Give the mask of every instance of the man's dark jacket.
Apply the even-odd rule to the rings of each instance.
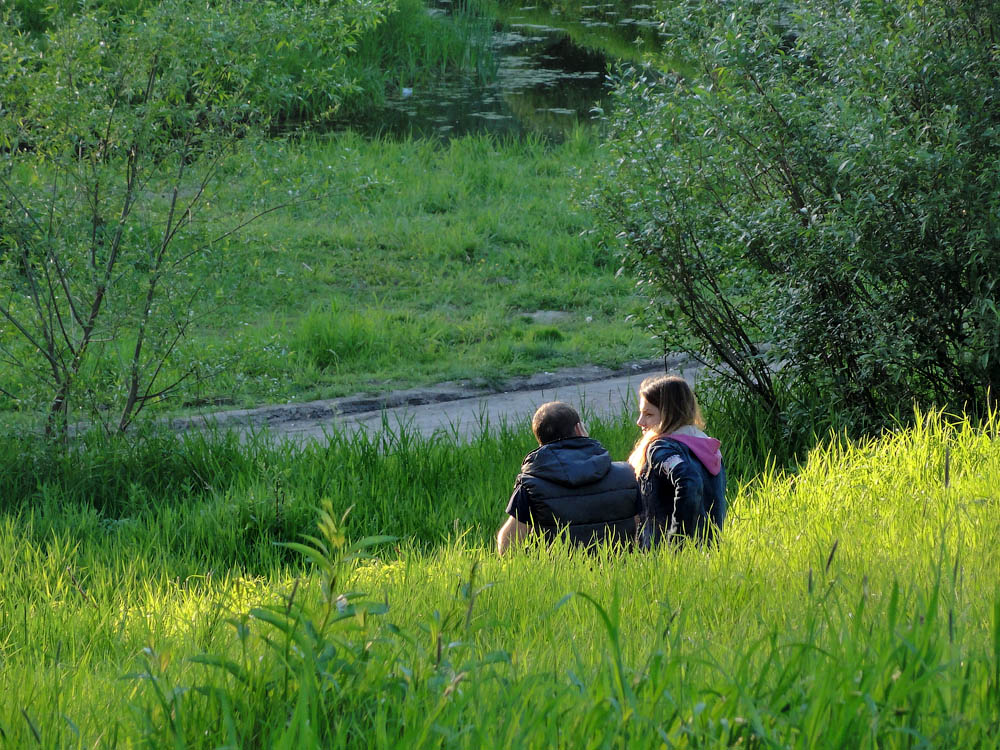
[[[638,511],[638,488],[633,469],[625,462],[612,462],[607,450],[595,439],[587,437],[572,437],[543,445],[524,458],[507,511],[521,522],[534,527],[551,540],[564,528],[571,542],[585,545],[611,538],[624,543],[631,543],[635,537],[635,517]]]

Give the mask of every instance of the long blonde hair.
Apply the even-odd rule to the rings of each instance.
[[[682,377],[675,375],[663,375],[646,378],[640,385],[638,393],[645,401],[660,410],[660,423],[653,429],[644,431],[636,443],[628,459],[638,476],[644,468],[647,448],[651,441],[662,435],[669,434],[687,425],[693,425],[703,429],[705,425],[696,397],[692,389]]]

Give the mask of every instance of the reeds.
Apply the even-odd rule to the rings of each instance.
[[[348,62],[360,86],[358,95],[345,101],[343,117],[356,120],[371,116],[370,108],[383,102],[387,92],[398,94],[402,88],[424,85],[441,80],[444,75],[471,76],[482,83],[495,79],[497,63],[492,44],[494,22],[491,17],[480,13],[474,4],[467,2],[457,3],[447,14],[442,11],[432,14],[421,0],[401,0],[383,22],[363,34]]]

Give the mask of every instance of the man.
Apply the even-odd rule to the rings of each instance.
[[[522,541],[531,533],[540,533],[550,540],[564,531],[573,544],[590,545],[610,538],[627,544],[634,540],[638,497],[637,483],[633,469],[626,462],[612,462],[607,450],[595,439],[590,438],[575,409],[559,401],[541,405],[532,418],[532,429],[540,447],[525,457],[506,511],[510,516],[497,535],[498,554],[503,555],[511,545]]]

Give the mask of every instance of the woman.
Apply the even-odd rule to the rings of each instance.
[[[725,489],[726,474],[720,450],[720,441],[703,433],[704,424],[694,393],[684,379],[678,376],[658,376],[645,379],[639,387],[639,417],[636,424],[644,431],[629,458],[639,481],[641,500],[639,542],[644,549],[657,544],[661,538],[674,539],[692,538],[699,542],[713,538],[721,531],[726,512]]]

